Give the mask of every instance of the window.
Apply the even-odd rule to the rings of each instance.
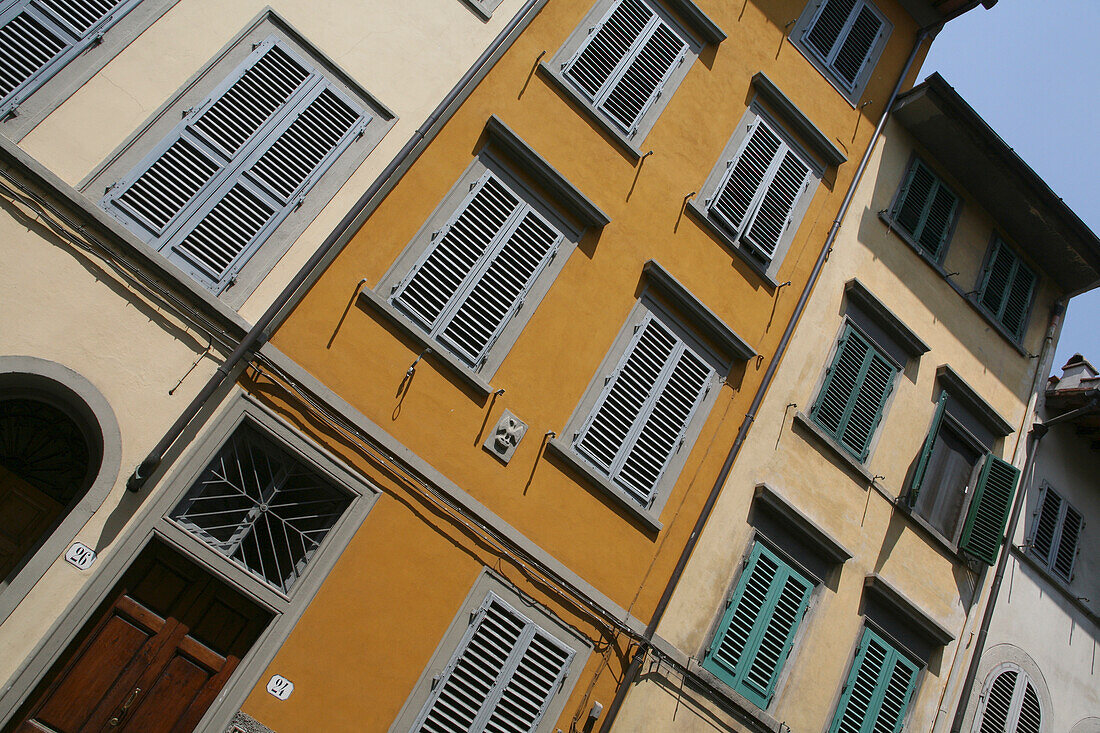
[[[208,464],[186,495],[171,513],[171,518],[196,537],[284,594],[288,593],[326,537],[351,503],[353,497],[247,423],[242,423]]]
[[[602,383],[598,396],[572,441],[572,450],[634,503],[648,510],[655,505],[662,479],[674,457],[684,444],[688,429],[704,402],[717,375],[717,365],[695,341],[655,310],[643,308],[644,314],[633,329],[629,342]]]
[[[865,0],[811,0],[792,30],[791,38],[826,75],[853,105],[858,102],[871,74],[873,67],[884,47],[892,29],[891,25],[875,6]]]
[[[982,698],[982,710],[974,729],[975,733],[1039,733],[1042,729],[1042,710],[1039,698],[1031,681],[1026,673],[1014,665],[1003,665],[991,674]]]
[[[977,296],[980,307],[999,324],[1003,327],[1011,339],[1017,342],[1023,340],[1037,279],[1035,274],[1026,266],[1015,252],[999,237],[995,237],[979,286]]]
[[[224,294],[238,306],[302,230],[391,125],[394,116],[324,63],[312,57],[269,13],[213,63],[140,133],[89,180],[88,185],[111,182],[100,206],[213,293]],[[324,179],[323,189],[308,195]],[[333,176],[324,176],[335,165]]]
[[[532,197],[521,195],[519,185],[488,169],[477,180],[447,222],[431,236],[432,241],[398,285],[391,299],[392,304],[473,369],[480,368],[509,321],[517,314],[536,279],[544,272],[564,239],[563,226],[542,213],[531,203]]]
[[[704,219],[714,224],[722,238],[738,251],[745,254],[750,263],[772,275],[790,243],[820,179],[820,172],[807,155],[797,147],[781,127],[766,117],[757,108],[751,108],[738,128],[703,187],[702,206],[691,201],[694,210]]]
[[[712,643],[703,660],[703,666],[762,709],[767,707],[773,696],[777,680],[793,644],[795,634],[808,606],[813,584],[798,571],[761,543],[756,542],[728,604]]]
[[[1034,517],[1031,538],[1029,544],[1029,551],[1040,563],[1057,576],[1068,582],[1072,581],[1075,562],[1079,549],[1080,535],[1084,525],[1083,516],[1052,488],[1044,484]]]
[[[860,641],[849,675],[844,686],[829,733],[898,733],[902,728],[916,685],[918,667],[885,639],[867,626]]]
[[[861,462],[866,461],[874,434],[882,418],[899,366],[849,321],[844,328],[832,363],[826,372],[825,379],[811,413],[811,418],[846,450]]]
[[[927,256],[936,261],[942,260],[959,205],[959,198],[920,160],[915,157],[891,210],[891,219]]]
[[[80,2],[73,0],[16,0],[0,13],[0,118],[13,114],[21,101],[29,96],[54,74],[88,48],[98,43],[103,33],[137,5],[140,0],[100,0]]]
[[[431,692],[411,727],[416,733],[435,731],[536,731],[564,686],[572,663],[577,652],[550,630],[533,621],[491,590],[468,620],[457,647],[441,672],[428,680]]]
[[[569,38],[548,66],[542,67],[565,93],[592,112],[599,125],[639,156],[635,147],[647,134],[701,49],[701,45],[655,0],[601,0]],[[693,6],[686,17],[707,41],[717,43],[726,36]]]

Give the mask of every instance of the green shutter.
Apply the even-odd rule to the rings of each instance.
[[[991,317],[1003,326],[1016,341],[1020,341],[1026,331],[1027,319],[1038,278],[1005,242],[997,238],[994,242],[978,294],[978,302]]]
[[[763,545],[756,543],[730,601],[711,646],[704,659],[703,666],[762,709],[767,707],[774,693],[776,682],[792,646],[796,631],[808,605],[813,584]]]
[[[960,543],[960,549],[991,566],[995,562],[1003,536],[1020,471],[1009,463],[990,455],[983,467],[970,507]]]
[[[866,628],[847,679],[829,733],[899,733],[914,692],[918,667],[903,656],[889,643],[869,628]]]
[[[861,462],[866,459],[874,433],[882,418],[886,401],[892,389],[897,367],[875,348],[872,342],[849,324],[845,329],[817,401],[811,411],[811,417]]]
[[[936,175],[918,159],[915,159],[892,212],[893,221],[905,232],[933,259],[939,259],[943,252],[946,241],[958,207],[958,199]]]
[[[942,390],[935,413],[911,482],[907,498],[907,502],[910,507],[914,506],[917,500],[927,465],[934,447],[945,409],[947,398],[947,392]]]

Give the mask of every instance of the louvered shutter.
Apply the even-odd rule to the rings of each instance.
[[[297,204],[341,151],[366,125],[370,117],[302,59],[273,37],[258,45],[246,61],[201,104],[195,107],[172,133],[105,197],[101,205],[214,292],[223,290],[252,253]]]
[[[1014,668],[1008,668],[998,673],[985,695],[981,718],[977,733],[1040,733],[1042,720],[1041,706],[1034,688],[1026,674]]]
[[[1078,552],[1080,532],[1083,526],[1083,517],[1078,511],[1067,503],[1064,510],[1056,552],[1050,567],[1057,575],[1070,582],[1073,578],[1073,570]]]
[[[835,713],[830,733],[898,733],[901,729],[914,691],[918,668],[876,633],[866,628]]]
[[[1015,466],[989,454],[978,480],[959,545],[959,548],[989,565],[993,565],[997,557],[1020,472]]]
[[[137,4],[137,0],[18,0],[0,14],[0,117],[11,112],[52,74],[90,45],[96,37]]]
[[[454,215],[396,289],[391,301],[458,356],[475,368],[480,365],[512,316],[519,310],[528,291],[555,254],[564,235],[507,186],[498,176],[487,172],[480,178]]]
[[[714,373],[712,366],[651,313],[647,313],[606,384],[593,409],[574,441],[575,451],[609,478],[641,506],[649,507],[656,495],[657,484],[682,441],[688,425],[705,396]]]
[[[879,352],[866,337],[849,325],[842,336],[834,361],[829,370],[817,402],[810,413],[815,421],[838,440],[841,444],[861,461],[866,459],[875,430],[881,420],[886,400],[891,391],[897,368]]]
[[[684,60],[688,47],[681,35],[659,16],[646,0],[619,0],[588,37],[574,56],[563,67],[563,73],[597,108],[628,135],[634,134],[643,115],[656,99],[675,68]]]
[[[958,199],[920,160],[915,161],[893,211],[893,217],[898,226],[925,250],[930,257],[937,259],[941,256],[958,206]]]
[[[908,493],[907,502],[910,507],[915,506],[927,466],[933,450],[946,407],[947,397],[947,391],[942,391],[940,395],[935,413],[925,442],[912,478],[911,487]]]
[[[451,733],[455,731],[517,733],[534,731],[564,679],[575,652],[560,642],[491,592],[471,621],[454,655],[435,683],[430,696],[411,729],[420,733]]]
[[[1045,565],[1049,566],[1051,558],[1051,552],[1055,545],[1055,538],[1059,530],[1059,521],[1062,516],[1063,499],[1050,487],[1044,487],[1041,497],[1030,544],[1031,552]]]
[[[735,158],[728,165],[728,171],[708,204],[710,213],[731,232],[735,239],[741,239],[765,259],[771,259],[789,225],[797,200],[809,182],[810,168],[780,137],[763,118],[757,118]]]
[[[1045,486],[1042,493],[1030,544],[1032,553],[1053,572],[1068,582],[1072,580],[1080,533],[1083,526],[1083,517],[1076,509],[1063,500],[1053,488]]]
[[[984,275],[978,298],[981,305],[995,320],[1002,324],[1018,342],[1023,337],[1034,290],[1037,280],[1036,276],[1002,240],[996,239]]]
[[[871,60],[872,52],[886,30],[885,23],[871,5],[863,0],[824,0],[816,17],[803,35],[803,40],[837,76],[849,90],[853,89],[865,67]]]
[[[704,667],[761,708],[766,708],[774,692],[776,682],[790,651],[796,631],[808,605],[813,584],[758,542],[752,552],[719,626],[719,630],[704,660]]]

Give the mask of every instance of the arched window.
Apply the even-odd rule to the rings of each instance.
[[[975,728],[975,733],[1040,733],[1042,726],[1042,711],[1039,698],[1030,678],[1022,669],[1013,664],[1006,664],[995,669],[988,679],[983,693],[981,713]]]

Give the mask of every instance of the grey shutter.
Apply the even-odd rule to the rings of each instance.
[[[92,43],[96,34],[101,33],[134,6],[139,0],[36,0],[19,0],[8,7],[0,16],[0,115],[10,113],[21,100],[38,88],[45,80]]]
[[[729,228],[735,237],[739,237],[744,230],[744,226],[752,212],[753,204],[759,200],[759,193],[774,160],[780,152],[782,144],[779,138],[768,126],[761,117],[757,119],[739,153],[709,204],[710,212]]]
[[[986,694],[978,733],[1041,733],[1041,707],[1034,689],[1027,675],[1009,667],[998,674]]]
[[[989,454],[980,476],[968,512],[968,516],[959,544],[960,548],[989,565],[993,565],[997,557],[1020,472],[1015,466]]]
[[[1031,550],[1041,561],[1045,565],[1049,567],[1051,560],[1051,552],[1055,545],[1055,540],[1059,527],[1059,520],[1062,515],[1063,500],[1051,487],[1044,487],[1041,497],[1031,541]]]
[[[1056,552],[1051,563],[1051,568],[1057,575],[1070,582],[1073,578],[1073,570],[1078,550],[1080,532],[1083,525],[1083,516],[1074,508],[1066,503],[1063,512]]]
[[[871,58],[871,53],[885,28],[883,21],[870,5],[862,0],[824,0],[823,6],[803,37],[804,41],[840,79],[849,89],[853,88],[856,81]]]
[[[1015,733],[1041,733],[1041,707],[1035,690],[1025,676],[1025,685],[1016,726]]]
[[[586,40],[575,56],[564,67],[563,74],[614,123],[629,135],[633,135],[646,110],[652,105],[675,68],[683,59],[688,47],[684,39],[652,9],[645,0],[620,0]]]
[[[487,172],[462,203],[458,211],[398,286],[392,302],[415,319],[433,337],[438,338],[456,354],[475,368],[483,361],[492,345],[521,305],[526,294],[549,262],[563,239],[563,234],[517,195],[497,176]]]
[[[365,112],[337,91],[318,71],[272,37],[257,46],[245,61],[200,104],[132,172],[108,192],[101,205],[199,281],[216,292],[223,290],[251,255],[369,120]]]
[[[575,652],[562,644],[491,592],[465,633],[456,652],[444,670],[412,728],[419,733],[452,733],[456,731],[529,733],[535,730],[552,698],[562,684]]]
[[[769,182],[765,193],[754,215],[754,219],[746,234],[746,240],[751,244],[766,258],[770,260],[774,256],[781,238],[789,225],[797,199],[806,186],[810,170],[790,149],[786,149],[774,173]]]
[[[804,36],[804,41],[814,49],[823,58],[827,59],[831,53],[847,23],[848,18],[855,6],[856,0],[824,0],[823,5],[817,17]]]
[[[714,369],[688,346],[668,327],[648,312],[621,358],[574,443],[575,450],[609,478],[639,504],[649,506],[655,497],[657,484],[683,439],[688,425],[706,394]]]

